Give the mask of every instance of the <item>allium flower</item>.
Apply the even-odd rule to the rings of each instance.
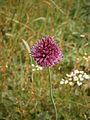
[[[61,57],[62,59],[63,54],[62,56],[62,51],[61,51],[52,37],[44,37],[46,38],[42,38],[42,40],[41,40],[36,44],[34,45],[31,51],[32,55],[39,65],[47,67],[51,66],[53,64],[58,62],[58,59],[59,61]]]

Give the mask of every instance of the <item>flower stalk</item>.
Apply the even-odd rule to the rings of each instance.
[[[49,76],[49,80],[50,92],[50,97],[54,108],[55,114],[55,120],[57,120],[57,111],[56,106],[54,101],[52,88],[51,77],[51,72],[49,67],[48,69]]]

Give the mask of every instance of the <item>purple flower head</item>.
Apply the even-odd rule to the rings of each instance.
[[[34,45],[31,51],[33,58],[34,56],[35,61],[37,61],[37,63],[41,66],[49,67],[49,66],[53,65],[53,64],[58,62],[58,59],[59,61],[61,57],[62,59],[63,54],[62,56],[62,52],[57,45],[53,38],[48,36],[49,37],[42,38],[42,40],[41,40],[36,44]]]

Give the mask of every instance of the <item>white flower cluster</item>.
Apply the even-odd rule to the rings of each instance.
[[[79,71],[77,68],[76,70],[73,70],[75,71],[70,73],[72,74],[66,74],[65,79],[62,79],[60,82],[61,85],[65,84],[69,84],[71,86],[75,85],[75,84],[79,86],[81,86],[82,85],[84,80],[88,80],[90,77],[89,75],[86,75],[88,74],[83,71]]]
[[[43,70],[43,68],[41,66],[32,64],[32,69],[33,73],[35,71]]]
[[[83,56],[83,60],[84,59],[88,62],[90,60],[90,56],[86,57],[87,56]]]
[[[88,62],[89,62],[90,58],[90,56],[86,55],[88,54],[86,52],[83,57],[84,60]]]

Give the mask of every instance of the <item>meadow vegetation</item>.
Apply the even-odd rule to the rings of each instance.
[[[89,35],[90,29],[90,0],[0,0],[0,120],[54,120],[55,116],[54,109],[50,97],[49,82],[48,77],[48,72],[47,68],[41,67],[37,65],[33,58],[29,55],[27,50],[22,40],[26,40],[31,49],[34,44],[44,36],[53,36],[56,41],[58,45],[62,50],[64,56],[62,60],[55,65],[51,67],[52,84],[53,90],[54,99],[56,104],[58,115],[58,120],[89,120],[89,115],[90,109],[89,111],[90,90],[89,73],[90,67],[89,69],[90,55],[89,51],[90,49],[90,33]],[[77,71],[84,71],[80,73],[83,76],[82,83],[72,84],[68,82],[64,83],[64,79],[71,82],[69,76],[70,75],[75,73],[75,69]],[[81,78],[76,75],[80,81]],[[89,75],[86,77],[85,79],[85,75]]]

